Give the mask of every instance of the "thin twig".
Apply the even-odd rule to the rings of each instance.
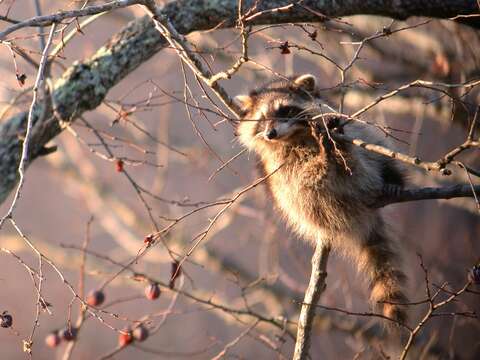
[[[256,320],[252,325],[247,328],[238,336],[224,347],[221,352],[219,352],[216,356],[211,359],[214,360],[219,360],[225,357],[226,357],[227,351],[233,347],[244,337],[252,330],[256,327],[259,321],[260,320]]]
[[[78,293],[81,298],[84,298],[85,292],[85,267],[87,250],[91,237],[90,235],[91,225],[94,219],[92,215],[87,223],[85,237],[84,241],[82,245],[82,250],[80,267],[79,272],[79,280]],[[69,360],[73,352],[74,348],[78,341],[78,334],[83,324],[86,317],[86,308],[80,303],[80,311],[75,325],[75,329],[71,329],[69,326],[69,329],[72,333],[76,330],[76,337],[71,341],[68,344],[63,355],[63,360]]]
[[[19,181],[12,203],[5,216],[0,219],[0,230],[4,222],[4,221],[12,216],[18,200],[21,194],[21,191],[24,184],[24,176],[26,165],[28,161],[29,144],[30,140],[30,135],[33,124],[33,115],[36,104],[37,103],[38,91],[44,78],[44,72],[46,67],[48,56],[47,56],[49,47],[53,40],[53,36],[57,25],[53,24],[50,31],[46,46],[43,51],[34,87],[33,88],[33,98],[29,110],[27,121],[27,126],[25,136],[23,143],[21,158],[18,168],[19,176]]]

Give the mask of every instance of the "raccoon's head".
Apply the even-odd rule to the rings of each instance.
[[[315,101],[316,85],[316,78],[310,74],[305,74],[287,79],[277,80],[251,91],[249,95],[240,95],[235,98],[236,103],[242,110],[242,119],[238,128],[238,132],[241,142],[248,147],[253,147],[256,141],[274,142],[291,141],[294,137],[310,131],[308,121],[318,109]]]

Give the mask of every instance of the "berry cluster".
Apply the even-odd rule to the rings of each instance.
[[[67,326],[63,328],[52,332],[46,336],[45,341],[46,345],[52,348],[54,348],[58,346],[62,341],[73,341],[76,339],[78,331],[76,328]]]
[[[124,329],[120,334],[118,340],[118,344],[120,347],[124,347],[130,344],[134,341],[142,342],[143,341],[147,339],[149,335],[148,329],[141,324],[140,324],[132,330],[129,328]]]

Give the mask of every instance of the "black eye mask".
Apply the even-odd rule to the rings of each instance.
[[[303,109],[296,106],[288,105],[286,106],[281,106],[275,113],[275,118],[278,118],[278,121],[288,121],[289,119],[296,118],[295,124],[302,126],[309,127],[307,115]]]
[[[281,106],[274,114],[275,118],[285,119],[284,120],[296,117],[304,110],[296,106],[290,106],[286,105],[288,106]]]

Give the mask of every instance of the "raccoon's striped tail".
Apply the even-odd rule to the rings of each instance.
[[[401,268],[401,256],[399,252],[396,248],[394,239],[387,231],[385,224],[382,218],[379,215],[376,222],[365,241],[362,245],[359,256],[359,268],[365,272],[369,278],[371,291],[370,298],[376,312],[379,312],[393,321],[385,320],[391,325],[395,323],[406,324],[407,316],[404,306],[398,304],[404,304],[408,301],[404,291],[404,286],[406,282],[406,277]]]

